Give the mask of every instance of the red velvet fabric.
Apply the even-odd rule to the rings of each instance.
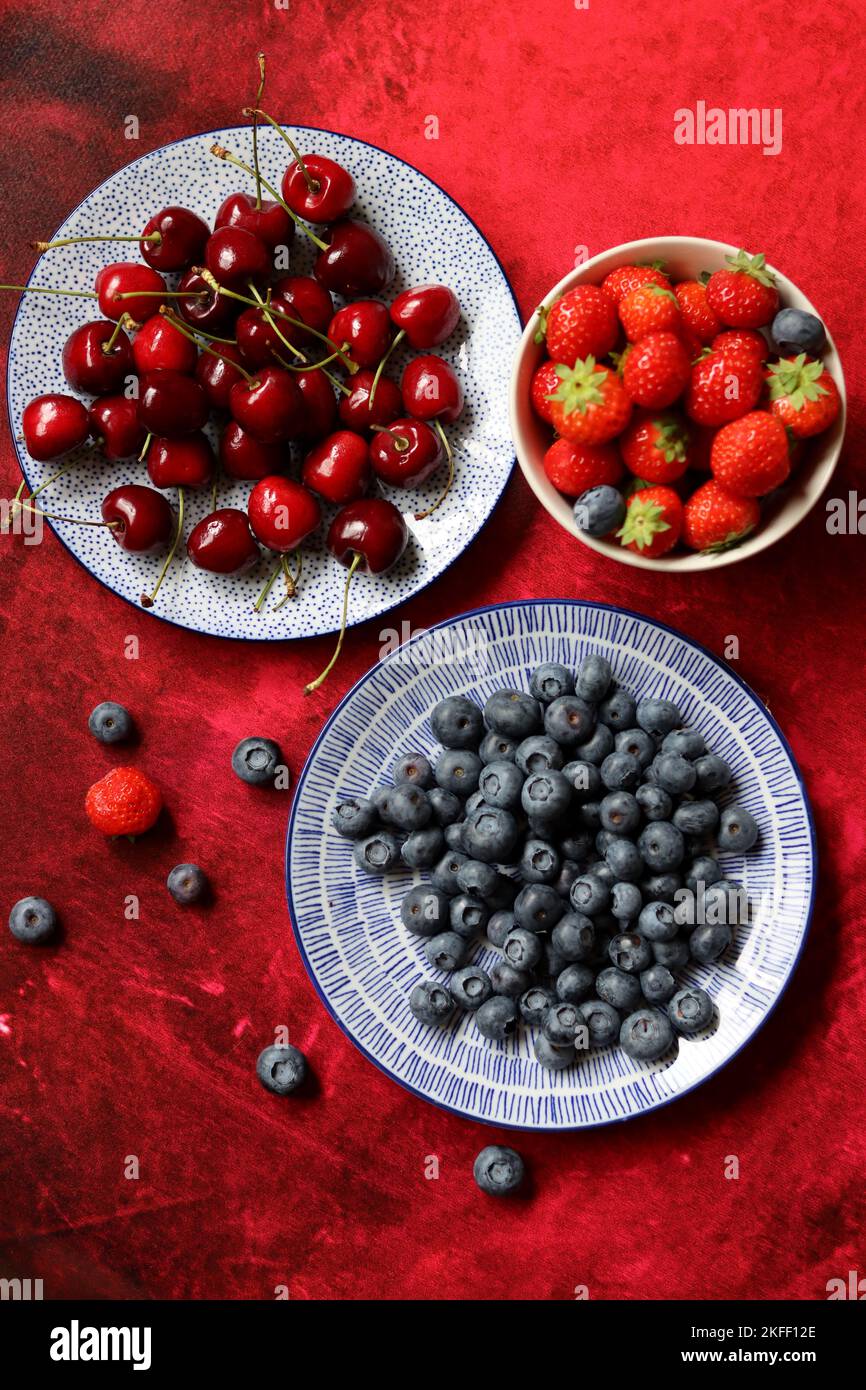
[[[318,696],[304,700],[300,687],[322,666],[331,639],[262,646],[219,642],[162,625],[106,592],[49,536],[40,548],[1,542],[3,914],[23,893],[45,893],[63,913],[64,940],[50,950],[26,950],[0,932],[0,1056],[2,1131],[0,1273],[43,1278],[45,1295],[269,1298],[284,1284],[293,1298],[564,1298],[584,1284],[593,1298],[826,1297],[826,1281],[863,1266],[864,1089],[863,537],[827,535],[822,505],[796,533],[759,559],[684,582],[617,566],[566,540],[516,475],[491,523],[450,572],[396,616],[416,627],[493,600],[543,595],[594,598],[662,618],[721,652],[728,634],[739,636],[738,670],[767,701],[792,743],[812,797],[820,837],[821,884],[810,940],[788,995],[756,1041],[715,1080],[684,1100],[636,1122],[584,1134],[519,1138],[534,1181],[525,1199],[493,1206],[471,1183],[472,1158],[495,1134],[413,1099],[366,1062],[326,1015],[306,977],[289,931],[281,870],[289,796],[245,789],[228,768],[234,741],[253,731],[278,738],[296,775],[325,716],[379,653],[381,621],[350,632],[341,666]],[[255,50],[269,52],[268,107],[286,120],[334,128],[388,147],[441,182],[486,231],[528,313],[585,244],[591,253],[641,235],[694,232],[762,250],[804,289],[828,320],[844,359],[850,396],[850,435],[832,494],[862,487],[864,333],[858,283],[864,235],[861,74],[855,60],[860,7],[819,0],[793,17],[768,0],[697,0],[687,6],[620,0],[540,0],[499,9],[470,0],[370,0],[234,6],[11,2],[3,20],[4,280],[27,276],[29,238],[47,235],[92,186],[144,149],[234,120],[253,90]],[[117,759],[86,733],[88,709],[106,697],[129,705],[143,733],[130,757],[163,786],[170,812],[159,831],[136,844],[103,842],[83,817],[84,790]],[[783,151],[675,144],[673,112],[697,103],[783,109]],[[318,1093],[287,1102],[265,1094],[254,1077],[255,1056],[281,1022],[311,1059]],[[187,858],[203,863],[217,886],[211,909],[175,910],[163,886],[168,867]],[[6,496],[17,484],[13,450],[4,431],[1,475]],[[140,142],[124,139],[124,116],[140,117]],[[140,896],[140,920],[124,920],[125,895]],[[740,1180],[725,1180],[727,1156],[739,1157]],[[127,635],[139,637],[138,660],[124,658]],[[424,1178],[428,1155],[439,1156],[439,1179]],[[429,115],[439,118],[439,140],[424,138]],[[128,1156],[138,1156],[140,1178],[124,1177]],[[3,341],[15,306],[3,296]]]

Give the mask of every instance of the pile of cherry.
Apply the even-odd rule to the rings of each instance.
[[[285,601],[294,595],[302,547],[322,525],[324,506],[337,507],[326,533],[326,549],[349,570],[345,589],[357,569],[378,575],[392,567],[404,552],[409,535],[402,511],[374,489],[377,481],[402,489],[420,485],[447,462],[448,474],[438,497],[416,520],[430,515],[445,497],[453,476],[453,456],[442,426],[457,419],[464,405],[461,384],[449,363],[428,350],[443,343],[457,327],[461,307],[449,287],[428,284],[400,292],[389,306],[380,300],[395,276],[395,258],[380,233],[351,213],[356,191],[351,173],[329,157],[301,153],[281,130],[292,156],[278,192],[260,173],[256,151],[251,167],[218,145],[210,153],[245,170],[255,181],[255,192],[235,191],[221,203],[213,229],[193,210],[171,205],[154,214],[137,235],[142,262],[110,263],[97,273],[93,295],[103,316],[73,330],[62,352],[63,373],[75,394],[47,394],[33,399],[22,412],[22,438],[33,460],[58,462],[89,440],[110,460],[139,458],[153,486],[136,483],[113,489],[102,502],[102,522],[64,516],[108,527],[119,547],[141,555],[168,551],[156,585],[140,602],[151,607],[183,534],[184,488],[212,488],[212,511],[185,536],[188,558],[201,569],[226,576],[247,573],[261,558],[260,544],[273,554],[277,563],[255,605],[259,611],[277,578],[285,576]],[[290,246],[297,232],[313,241],[317,252],[312,275],[275,274],[275,253]],[[219,474],[252,483],[246,509],[216,505]],[[385,364],[400,342],[416,350],[398,382],[384,372]],[[35,501],[58,473],[27,497],[23,482],[14,506],[53,517]],[[213,414],[220,425],[218,455],[203,429]],[[292,442],[304,452],[299,477],[289,476]],[[74,239],[35,244],[41,251],[71,244]],[[163,492],[178,488],[176,512]],[[272,119],[257,109],[246,111],[255,121]],[[180,276],[170,289],[165,274]],[[337,309],[334,294],[348,302]]]

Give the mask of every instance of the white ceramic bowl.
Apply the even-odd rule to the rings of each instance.
[[[716,569],[751,557],[787,535],[811,510],[828,484],[838,461],[845,429],[845,387],[840,359],[829,333],[823,359],[836,382],[843,404],[838,418],[831,430],[813,440],[806,458],[787,485],[763,504],[761,522],[756,532],[732,550],[706,555],[680,552],[654,559],[624,548],[615,540],[593,538],[579,531],[574,520],[571,501],[558,492],[545,476],[542,459],[551,439],[550,428],[534,414],[530,401],[530,378],[545,354],[543,346],[533,342],[538,323],[535,312],[526,327],[517,350],[510,385],[510,420],[516,455],[527,481],[542,505],[570,534],[600,554],[619,562],[644,569],[685,572]],[[546,304],[582,283],[600,283],[607,274],[623,265],[661,260],[674,279],[697,278],[700,273],[725,268],[725,257],[739,248],[703,238],[674,236],[639,240],[618,246],[592,258],[565,276],[543,299]],[[768,267],[774,272],[782,304],[822,316],[796,286],[774,267]]]

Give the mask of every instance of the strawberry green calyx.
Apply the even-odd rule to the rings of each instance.
[[[679,307],[679,303],[673,290],[667,287],[652,283],[646,287],[649,291],[653,295],[667,298]]]
[[[731,269],[747,274],[766,287],[775,287],[775,276],[766,267],[766,257],[762,253],[751,258],[745,250],[741,249],[736,256],[726,256],[726,260]]]
[[[686,459],[690,438],[689,434],[680,421],[670,417],[660,417],[653,420],[653,424],[657,431],[657,437],[654,441],[653,447],[661,452],[667,463],[682,462]]]
[[[648,268],[666,273],[666,268],[664,260],[660,259],[656,259],[656,260],[636,262],[636,265],[642,268]]]
[[[665,507],[648,499],[641,500],[638,493],[636,500],[630,504],[624,523],[616,534],[624,547],[634,543],[639,551],[651,545],[655,537],[662,532],[670,530],[670,525],[664,518]]]
[[[708,283],[712,273],[706,270],[700,272],[697,278],[698,283],[704,286]]]
[[[700,553],[707,555],[719,555],[737,547],[754,531],[755,527],[754,523],[749,523],[738,531],[732,531],[724,538],[702,549]]]
[[[603,404],[604,396],[601,389],[608,376],[606,368],[597,369],[595,358],[591,355],[584,359],[577,359],[572,369],[558,363],[555,369],[561,383],[556,392],[546,398],[562,403],[566,414],[570,414],[577,410],[584,415],[590,406]]]
[[[790,361],[785,360],[772,364],[769,369],[768,383],[771,400],[788,398],[793,409],[802,410],[806,403],[817,401],[822,396],[830,393],[819,381],[825,369],[821,360],[810,361],[804,353]]]
[[[546,338],[549,313],[556,301],[555,299],[552,304],[543,304],[537,308],[538,325],[533,340],[536,344],[542,344]]]

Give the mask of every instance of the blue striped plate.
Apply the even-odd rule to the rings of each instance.
[[[812,910],[816,871],[815,834],[808,802],[790,747],[760,699],[714,655],[674,630],[626,610],[581,602],[536,600],[472,611],[419,634],[364,675],[333,713],[311,752],[297,788],[287,839],[286,876],[289,909],[299,949],[313,983],[334,1019],[368,1058],[413,1093],[465,1117],[520,1129],[560,1130],[599,1125],[645,1113],[683,1095],[711,1077],[748,1042],[778,1002],[801,953]],[[482,703],[499,686],[527,688],[530,670],[542,661],[559,661],[573,668],[591,650],[608,656],[619,682],[636,693],[672,698],[734,769],[736,799],[750,808],[762,827],[758,847],[746,857],[722,856],[725,874],[746,886],[753,916],[719,964],[690,966],[679,978],[705,986],[716,1005],[716,1022],[704,1036],[681,1040],[656,1064],[632,1062],[617,1048],[594,1051],[566,1072],[548,1073],[533,1059],[530,1029],[497,1046],[480,1038],[469,1015],[458,1015],[445,1030],[423,1027],[410,1013],[406,999],[414,983],[430,973],[420,941],[400,925],[400,897],[422,875],[405,872],[376,880],[355,869],[350,846],[330,828],[330,815],[338,796],[364,794],[389,779],[390,765],[403,752],[436,750],[428,715],[434,703],[459,691]],[[473,959],[489,967],[498,953],[480,945]]]

